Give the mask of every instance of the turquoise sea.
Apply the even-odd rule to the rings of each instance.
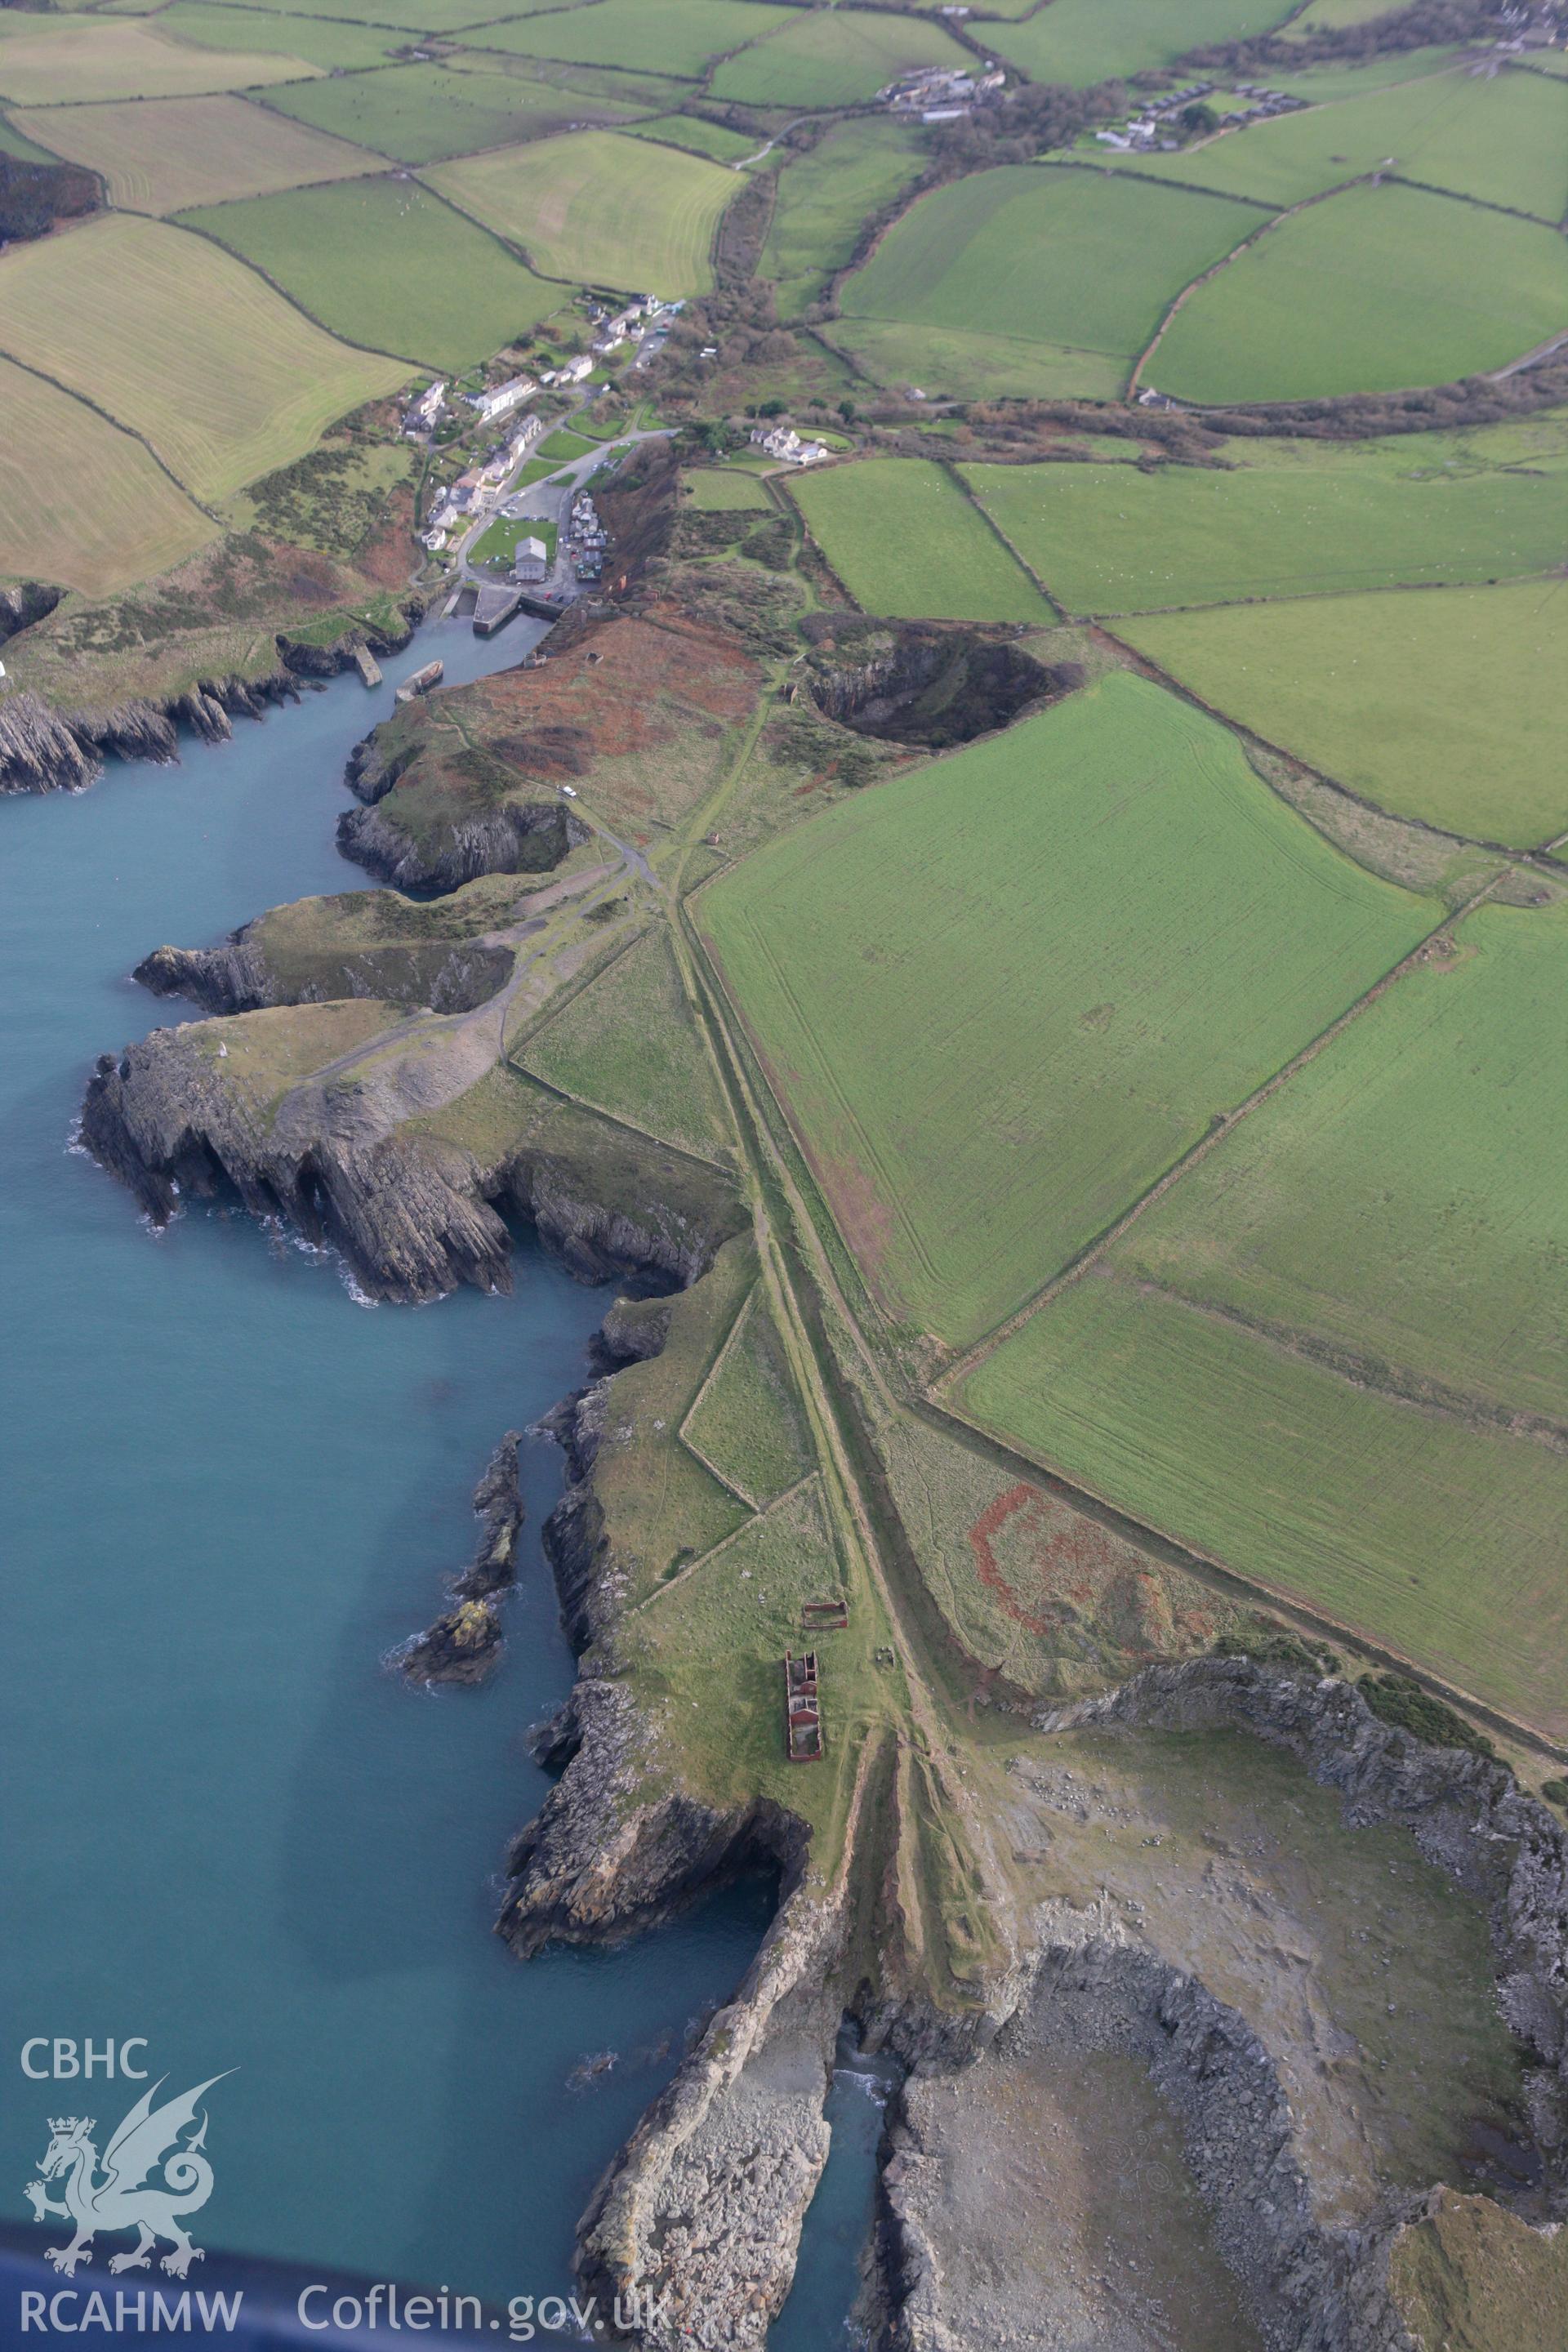
[[[7,1312],[0,1402],[5,1594],[4,1750],[5,2098],[0,2105],[0,2212],[21,2222],[52,2113],[89,2111],[110,2130],[140,2084],[25,2076],[23,2042],[141,2038],[170,2093],[225,2074],[206,2100],[216,2184],[198,2243],[510,2298],[569,2292],[573,2227],[595,2177],[678,2060],[684,2033],[737,1983],[768,1915],[765,1888],[735,1889],[666,1931],[608,1954],[553,1953],[521,1967],[489,1933],[492,1874],[546,1789],[521,1737],[568,1689],[573,1669],[536,1542],[561,1475],[552,1447],[528,1450],[529,1526],[503,1670],[485,1691],[414,1696],[383,1670],[384,1653],[427,1621],[473,1540],[468,1496],[495,1442],[582,1380],[585,1342],[607,1304],[525,1245],[510,1299],[463,1295],[423,1309],[355,1305],[336,1267],[231,1214],[199,1209],[155,1240],[123,1191],[68,1144],[93,1056],[174,1017],[125,977],[153,945],[205,943],[272,902],[364,882],[332,848],[343,759],[406,669],[440,652],[453,678],[517,660],[530,637],[514,630],[487,646],[456,625],[426,629],[374,696],[346,680],[168,768],[115,764],[89,793],[0,803],[0,1253]],[[867,2183],[836,2168],[833,2196],[860,2210]],[[574,2084],[584,2060],[610,2050],[616,2064]]]

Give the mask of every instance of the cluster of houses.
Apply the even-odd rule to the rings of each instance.
[[[1535,11],[1529,6],[1519,5],[1505,5],[1500,12],[1506,32],[1495,46],[1504,54],[1515,54],[1554,47],[1568,37],[1568,28],[1553,6]]]
[[[1121,125],[1096,131],[1095,141],[1118,152],[1176,152],[1184,142],[1170,133],[1170,126],[1184,110],[1209,98],[1215,85],[1200,81],[1164,95]],[[1248,101],[1245,108],[1216,115],[1216,128],[1225,131],[1301,109],[1307,101],[1260,86],[1236,84],[1236,94]]]
[[[600,580],[609,540],[590,492],[584,490],[574,495],[565,524],[565,541],[577,581],[590,583]]]
[[[433,553],[443,551],[452,530],[485,509],[535,445],[545,429],[544,421],[535,414],[519,420],[508,438],[451,484],[444,492],[423,536],[423,542]]]
[[[1005,79],[1005,71],[989,61],[980,74],[961,70],[925,68],[901,77],[879,92],[879,100],[896,114],[918,116],[922,121],[932,122],[957,119],[967,113],[975,100],[1001,89]]]
[[[759,426],[751,432],[750,442],[767,455],[783,462],[798,466],[810,465],[826,459],[831,453],[824,444],[805,440],[792,427],[783,424],[773,426]]]

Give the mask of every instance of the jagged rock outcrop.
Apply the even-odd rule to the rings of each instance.
[[[347,811],[338,819],[337,840],[341,853],[391,886],[404,890],[446,894],[483,875],[545,871],[558,865],[573,847],[590,838],[587,828],[558,801],[509,805],[448,824],[431,845],[422,845],[374,806]]]
[[[519,1452],[522,1433],[509,1432],[494,1451],[473,1492],[473,1509],[481,1525],[473,1560],[449,1586],[456,1605],[395,1654],[394,1662],[409,1681],[474,1684],[483,1679],[498,1661],[503,1646],[501,1621],[492,1602],[514,1581],[516,1545],[525,1515],[519,1489]]]
[[[512,949],[478,940],[409,947],[391,943],[349,955],[322,954],[320,970],[298,969],[283,974],[268,961],[253,924],[243,926],[216,948],[188,950],[162,945],[138,964],[132,976],[158,998],[180,997],[215,1014],[229,1014],[282,1004],[319,1003],[356,996],[447,1013],[469,1010],[489,1001],[510,976],[515,962]]]
[[[376,729],[353,746],[345,766],[345,782],[362,803],[369,807],[384,796],[418,753],[416,747],[407,747],[401,754],[385,751],[380,740],[381,729]]]
[[[1502,2015],[1536,2063],[1525,2086],[1531,2129],[1552,2170],[1560,2210],[1568,2217],[1568,1833],[1541,1802],[1526,1794],[1507,1767],[1465,1749],[1433,1747],[1379,1719],[1351,1684],[1277,1670],[1247,1658],[1212,1658],[1148,1668],[1111,1695],[1037,1717],[1041,1727],[1137,1726],[1165,1729],[1237,1727],[1295,1755],[1316,1781],[1342,1792],[1352,1826],[1390,1820],[1408,1828],[1423,1853],[1487,1905]]]
[[[1220,2252],[1243,2284],[1271,2352],[1415,2352],[1385,2285],[1392,2235],[1421,2199],[1392,2194],[1371,2227],[1332,2229],[1319,2222],[1295,2138],[1289,2105],[1266,2046],[1240,2015],[1136,1937],[1103,1904],[1081,1909],[1050,1904],[1041,1912],[1041,1940],[1013,2007],[985,2051],[955,2083],[950,2072],[925,2064],[905,2084],[890,2112],[880,2190],[880,2310],[877,2341],[882,2352],[966,2352],[978,2342],[1003,2352],[1041,2342],[1040,2250],[1000,2195],[973,2211],[952,2190],[952,2165],[978,2137],[978,2119],[1010,2103],[1036,2065],[1106,2051],[1136,2059],[1182,2127],[1187,2160],[1204,2197]],[[1073,2328],[1089,2331],[1090,2282],[1061,2281]]]
[[[325,679],[347,673],[355,667],[355,646],[363,646],[380,660],[405,650],[427,608],[426,598],[414,593],[400,604],[401,623],[385,626],[365,622],[357,625],[329,645],[314,644],[281,632],[275,640],[279,658],[288,672],[295,676]]]
[[[268,706],[298,695],[294,679],[282,671],[248,680],[235,675],[222,680],[200,682],[162,705],[138,698],[100,712],[60,712],[52,709],[28,690],[0,697],[0,792],[79,790],[98,779],[107,756],[169,762],[177,757],[180,726],[187,726],[206,742],[228,739],[234,716],[259,719]]]
[[[338,1249],[368,1296],[418,1303],[469,1283],[485,1289],[510,1287],[511,1244],[503,1209],[531,1219],[543,1244],[580,1279],[593,1282],[647,1268],[680,1286],[704,1271],[736,1215],[729,1188],[716,1187],[707,1207],[677,1213],[658,1199],[652,1173],[631,1199],[624,1166],[595,1186],[594,1171],[523,1145],[484,1165],[468,1151],[402,1123],[418,1112],[425,1065],[413,1063],[405,1097],[393,1069],[383,1083],[321,1088],[303,1080],[266,1119],[224,1076],[200,1024],[157,1031],[117,1057],[100,1056],[84,1099],[80,1137],[89,1150],[128,1186],[154,1223],[167,1223],[185,1196],[212,1197],[230,1188],[258,1218],[280,1218],[309,1241]]]
[[[34,581],[0,586],[0,644],[49,614],[60,602],[65,592],[57,586]]]

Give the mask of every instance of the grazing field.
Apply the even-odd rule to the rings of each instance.
[[[452,72],[437,66],[417,64],[335,78],[279,92],[275,102],[295,117],[394,160],[417,164],[557,133],[569,122],[597,115],[615,120],[621,108],[503,74]]]
[[[1194,47],[1257,36],[1272,28],[1289,13],[1289,0],[1184,0],[1176,7],[1150,6],[1147,0],[1052,0],[1052,4],[1024,23],[986,31],[984,38],[994,52],[1021,67],[1034,81],[1086,87],[1100,81],[1167,65]]]
[[[1166,1529],[1333,1612],[1479,1692],[1561,1732],[1568,1727],[1568,1462],[1554,1437],[1568,1421],[1568,1389],[1561,1338],[1568,1300],[1568,1212],[1558,1173],[1568,1148],[1568,1044],[1559,1012],[1568,974],[1568,908],[1481,908],[1459,927],[1455,949],[1415,968],[1170,1192],[1109,1254],[1109,1267],[1049,1305],[967,1383],[973,1409]]]
[[[795,1387],[767,1302],[759,1285],[742,1307],[732,1331],[683,1426],[681,1436],[709,1469],[756,1507],[765,1508],[813,1469],[813,1457]]]
[[[0,10],[0,98],[19,105],[186,95],[261,85],[314,74],[320,70],[300,58],[248,51],[243,46],[244,16],[236,16],[239,37],[230,53],[186,47],[147,22],[84,16],[53,17]]]
[[[217,499],[310,450],[327,425],[370,397],[394,389],[409,372],[401,363],[351,351],[311,325],[251,271],[205,240],[169,226],[112,215],[40,243],[14,247],[0,260],[0,350],[89,396],[147,440],[178,479],[201,500]]]
[[[847,1237],[891,1314],[960,1345],[989,1328],[1107,1226],[1204,1133],[1215,1113],[1241,1100],[1384,972],[1431,927],[1433,909],[1345,862],[1263,786],[1224,730],[1153,686],[1120,671],[1000,736],[854,797],[767,845],[701,893],[699,916]]]
[[[216,527],[166,476],[143,446],[75,398],[7,362],[0,361],[0,406],[6,426],[0,437],[0,576],[43,578],[92,595],[107,594],[172,568],[216,535]]]
[[[759,479],[753,475],[737,470],[701,468],[686,474],[683,484],[686,499],[696,512],[710,512],[745,510],[773,511],[772,500]]]
[[[824,292],[830,275],[851,260],[861,228],[917,177],[923,161],[917,136],[909,127],[890,121],[853,121],[831,131],[805,154],[786,163],[779,174],[774,210],[758,273],[775,281],[778,316],[795,318]]]
[[[792,10],[758,0],[595,0],[593,4],[480,26],[466,35],[466,45],[568,62],[638,69],[696,80],[702,79],[710,59],[762,37],[792,16]]]
[[[1528,463],[1485,462],[1486,434],[1465,436],[1393,438],[1356,444],[1263,440],[1230,444],[1231,472],[1169,466],[1146,473],[1122,463],[967,466],[963,472],[981,502],[1066,608],[1076,614],[1116,614],[1405,584],[1483,581],[1555,569],[1568,545],[1568,451]]]
[[[800,477],[789,486],[818,545],[857,603],[869,613],[904,618],[947,617],[981,621],[1029,621],[1048,625],[1055,614],[944,467],[921,459],[873,458]]]
[[[413,33],[447,34],[482,22],[497,4],[492,0],[269,0],[279,14],[322,17],[401,29]],[[509,0],[504,12],[509,16],[521,16],[545,0]]]
[[[742,183],[737,175],[705,160],[605,132],[587,131],[445,165],[429,174],[430,184],[487,225],[521,247],[540,271],[560,278],[657,294],[667,299],[706,290],[711,286],[710,246],[720,215]]]
[[[1528,213],[1554,226],[1568,210],[1568,90],[1539,77],[1511,73],[1485,79],[1456,69],[1227,132],[1176,155],[1139,156],[1129,168],[1146,173],[1287,206],[1387,163],[1402,178]]]
[[[675,114],[626,126],[631,135],[680,147],[721,163],[735,164],[756,153],[762,142],[755,134],[742,133],[697,117]]]
[[[519,1057],[530,1073],[581,1100],[700,1157],[720,1156],[727,1146],[728,1127],[712,1067],[686,1002],[665,929],[657,924],[618,957],[591,986],[573,999],[527,1042]],[[656,1034],[660,1042],[657,1058],[648,1052],[648,1039]]]
[[[1568,777],[1561,753],[1559,688],[1568,656],[1568,602],[1559,589],[1531,583],[1476,589],[1395,592],[1167,615],[1122,624],[1121,633],[1205,701],[1383,808],[1471,836],[1524,848],[1554,837],[1568,826]]]
[[[0,152],[27,162],[51,163],[58,160],[53,152],[24,135],[4,114],[0,114]]]
[[[325,69],[370,68],[386,59],[405,37],[384,26],[353,25],[306,16],[268,13],[253,7],[237,16],[226,0],[174,0],[174,4],[157,11],[158,27],[200,47],[227,49],[235,46],[237,32],[242,32],[246,48],[263,53],[279,52]]]
[[[1357,63],[1324,64],[1295,70],[1271,70],[1269,86],[1318,104],[1417,79],[1454,65],[1465,54],[1458,47],[1436,45],[1415,50],[1394,52]]]
[[[230,94],[52,109],[20,119],[51,142],[56,153],[101,173],[116,207],[157,215],[352,176],[374,169],[374,160],[359,150]]]
[[[454,372],[489,355],[543,318],[560,299],[560,289],[536,278],[493,237],[415,184],[383,176],[348,185],[310,189],[185,215],[186,225],[203,229],[254,264],[328,330],[358,344]]]
[[[1120,386],[1172,300],[1191,280],[1256,229],[1264,216],[1257,208],[1221,197],[1171,191],[1099,170],[1011,165],[952,183],[921,199],[895,223],[868,263],[844,283],[836,338],[858,350],[860,322],[897,322],[912,356],[929,341],[931,380],[950,390],[1074,390],[1099,396]],[[1072,382],[1078,354],[1085,355],[1081,386]]]
[[[864,102],[900,74],[926,65],[965,71],[971,58],[941,26],[916,17],[837,9],[802,16],[798,10],[780,11],[785,28],[720,65],[710,85],[715,97],[775,107],[830,108]]]
[[[1441,383],[1502,366],[1568,324],[1568,244],[1552,229],[1447,197],[1386,183],[1380,187],[1357,186],[1285,219],[1197,290],[1178,312],[1143,374],[1163,391],[1200,403],[1283,401]]]

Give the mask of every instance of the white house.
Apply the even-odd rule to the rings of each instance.
[[[468,396],[469,404],[476,409],[481,421],[488,424],[509,413],[539,388],[535,380],[526,374],[516,377],[499,386]]]
[[[521,583],[543,582],[549,572],[549,554],[544,541],[532,536],[519,541],[515,547],[511,571],[513,579]]]
[[[760,447],[768,455],[785,462],[796,465],[807,465],[821,461],[830,454],[825,445],[804,440],[792,427],[781,425],[772,428],[758,426],[749,435],[752,444]]]

